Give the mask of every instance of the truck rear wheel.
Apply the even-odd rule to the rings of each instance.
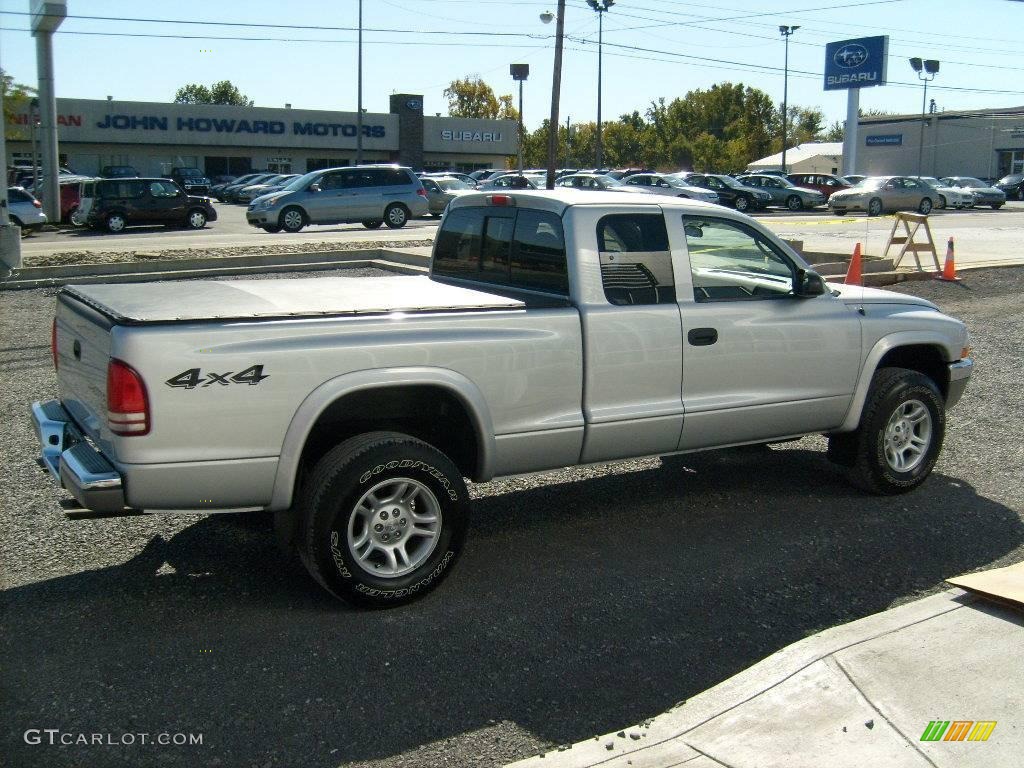
[[[902,368],[882,368],[875,373],[862,411],[860,424],[855,432],[831,436],[830,441],[830,455],[842,457],[845,453],[848,477],[854,485],[873,493],[889,495],[907,492],[922,484],[934,467],[943,444],[945,425],[945,405],[941,394],[933,380],[918,372]]]
[[[318,462],[304,483],[300,493],[298,550],[306,569],[325,589],[348,602],[369,607],[384,607],[406,602],[429,592],[444,578],[460,554],[468,528],[469,510],[468,494],[462,477],[455,464],[437,449],[409,435],[391,432],[373,432],[354,437],[333,448]]]

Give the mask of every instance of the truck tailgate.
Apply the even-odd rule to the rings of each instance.
[[[98,312],[62,293],[58,299],[56,315],[57,374],[60,396],[65,408],[86,434],[95,441],[102,442],[101,434],[106,424],[106,378],[111,349],[111,337],[112,325],[108,319]]]

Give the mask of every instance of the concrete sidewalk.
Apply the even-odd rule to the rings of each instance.
[[[1024,614],[954,589],[826,631],[796,643],[649,722],[513,764],[517,768],[578,768],[601,765],[605,768],[714,768],[845,768],[955,767],[1006,768],[1024,766]],[[932,720],[950,721],[947,735],[954,733],[954,721],[996,721],[987,741],[921,741]]]

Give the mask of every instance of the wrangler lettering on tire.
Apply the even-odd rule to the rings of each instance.
[[[347,601],[366,606],[394,605],[425,593],[440,582],[460,553],[468,526],[468,497],[462,476],[451,460],[433,447],[411,436],[392,432],[374,432],[354,437],[333,448],[318,462],[300,489],[300,555],[308,571],[326,589]]]

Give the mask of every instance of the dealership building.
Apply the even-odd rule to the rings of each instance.
[[[322,168],[355,164],[358,113],[274,108],[57,98],[57,120],[61,164],[81,174],[95,175],[105,165],[131,165],[145,176],[167,175],[172,167],[196,167],[213,176],[263,170],[281,173],[301,173]],[[364,163],[397,163],[418,169],[454,169],[466,171],[482,168],[504,167],[517,150],[516,121],[425,116],[422,95],[391,94],[389,113],[364,113],[362,123]],[[31,164],[32,141],[30,116],[24,112],[7,125],[8,164]]]
[[[961,175],[989,178],[998,178],[1013,173],[1024,173],[1024,107],[968,111],[949,111],[925,115],[922,152],[922,118],[920,114],[860,118],[858,129],[857,168],[844,171],[872,175],[917,175],[920,156],[922,175],[938,177]]]

